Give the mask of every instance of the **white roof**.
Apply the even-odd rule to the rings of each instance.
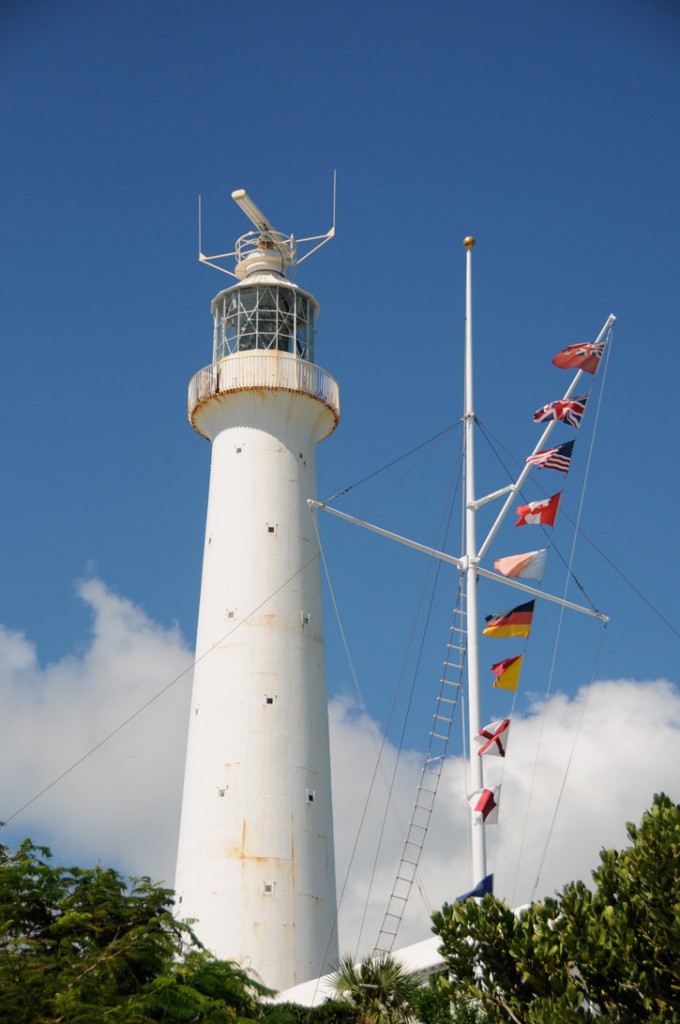
[[[442,940],[435,936],[425,940],[395,951],[393,955],[411,974],[425,976],[441,969],[445,964],[438,950]],[[333,972],[300,984],[279,993],[274,1002],[292,1002],[309,1007],[317,1006],[335,995],[331,980]]]

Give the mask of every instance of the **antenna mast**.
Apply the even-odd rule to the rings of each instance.
[[[256,229],[241,236],[235,242],[235,251],[207,256],[202,251],[201,200],[199,196],[199,262],[206,264],[241,281],[255,270],[269,270],[284,276],[290,268],[296,267],[333,238],[335,234],[336,176],[334,171],[333,188],[333,216],[332,227],[324,234],[295,240],[293,234],[285,235],[277,230],[244,189],[233,190],[231,197]],[[237,259],[234,271],[220,265],[219,261],[232,258]],[[317,242],[300,256],[297,247]]]

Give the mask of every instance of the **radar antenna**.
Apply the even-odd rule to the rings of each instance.
[[[334,237],[335,233],[336,189],[336,172],[333,174],[333,210],[332,227],[324,234],[296,240],[292,234],[288,236],[276,230],[268,219],[244,189],[232,191],[231,196],[256,229],[238,238],[233,252],[207,256],[202,252],[202,224],[201,199],[199,195],[199,261],[240,280],[244,279],[251,272],[269,270],[285,275],[289,268],[296,267]],[[236,261],[234,272],[222,266],[217,262],[234,257]],[[318,243],[299,256],[299,246],[314,243]]]

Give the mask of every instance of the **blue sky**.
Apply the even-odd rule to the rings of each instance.
[[[302,237],[330,227],[333,169],[338,173],[337,239],[301,268],[297,279],[320,302],[316,358],[341,384],[342,424],[319,451],[319,496],[333,495],[458,420],[462,402],[464,235],[473,234],[477,412],[488,429],[520,463],[538,436],[530,414],[561,394],[570,377],[550,364],[560,347],[595,336],[611,311],[619,318],[606,374],[599,374],[593,394],[602,399],[582,518],[583,530],[677,629],[677,282],[680,230],[679,205],[680,14],[674,3],[642,0],[388,4],[261,3],[250,7],[212,0],[9,2],[0,14],[3,237],[1,455],[3,467],[0,620],[13,644],[21,633],[34,649],[31,676],[36,715],[45,702],[42,686],[56,665],[67,689],[95,649],[108,594],[129,626],[134,607],[182,666],[194,641],[210,451],[185,421],[186,382],[211,359],[210,299],[228,280],[197,263],[197,194],[203,194],[205,251],[225,251],[248,226],[228,195],[246,187],[278,228]],[[418,556],[352,531],[328,549],[329,568],[369,716],[385,723],[427,565]],[[553,685],[572,698],[595,670],[598,680],[677,681],[677,637],[582,539],[576,546],[574,571],[611,622],[597,660],[600,630],[586,621],[565,623]],[[432,544],[458,451],[457,433],[371,509],[369,518]],[[422,749],[442,657],[455,580],[447,571],[434,605],[406,735],[408,748]],[[78,729],[67,744],[58,736],[32,775],[7,747],[5,817],[83,749]],[[532,694],[543,695],[553,651],[555,615],[541,610],[532,637],[517,711],[529,711]],[[329,691],[337,698],[354,690],[330,606],[326,610]],[[578,439],[562,507],[575,518],[595,419],[591,414]],[[39,802],[8,835],[30,831],[76,856]],[[343,497],[341,507],[356,514],[402,473],[400,466]],[[493,557],[541,546],[539,534],[507,525],[493,550]],[[507,482],[480,439],[479,492]],[[481,613],[512,605],[513,594],[484,584]],[[137,707],[134,688],[100,725],[102,735]],[[4,726],[31,749],[31,714],[17,733],[9,701]],[[652,799],[647,790],[615,806],[634,818]],[[4,663],[6,693],[12,691],[25,653]],[[508,707],[487,691],[484,706],[489,718],[505,715]],[[566,556],[573,539],[565,516],[554,539]],[[558,559],[551,558],[545,586],[561,591]],[[677,767],[671,777],[649,780],[677,797]],[[552,494],[562,478],[547,471],[536,479]],[[488,641],[481,664],[509,653]],[[153,692],[169,679],[154,656]],[[335,521],[321,519],[324,541],[338,533]]]

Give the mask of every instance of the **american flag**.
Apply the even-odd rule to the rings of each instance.
[[[558,470],[564,472],[568,472],[569,466],[574,444],[574,440],[553,448],[544,450],[526,458],[527,463],[539,466],[541,468],[549,468]]]
[[[584,414],[588,396],[581,396],[568,400],[561,400],[549,403],[533,414],[533,421],[539,423],[552,420],[558,420],[571,425],[575,428],[579,429]]]

